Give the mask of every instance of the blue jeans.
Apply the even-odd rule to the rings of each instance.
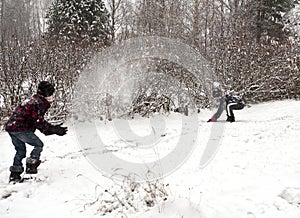
[[[35,159],[39,159],[42,151],[43,149],[43,142],[35,135],[33,131],[24,131],[20,132],[8,132],[12,140],[12,142],[15,148],[16,152],[14,159],[13,166],[22,166],[22,161],[26,156],[26,143],[30,145],[35,146],[34,147],[30,155],[31,158]]]

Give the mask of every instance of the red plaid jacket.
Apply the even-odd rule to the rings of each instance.
[[[42,132],[47,131],[47,129],[52,125],[48,123],[48,122],[44,120],[44,116],[47,111],[50,107],[50,103],[46,100],[46,98],[39,94],[37,94],[32,97],[28,99],[23,102],[16,108],[11,116],[5,126],[5,130],[9,132],[18,132],[30,130],[34,132],[37,128],[38,129]]]

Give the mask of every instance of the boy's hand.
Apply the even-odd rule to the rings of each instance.
[[[62,124],[61,124],[54,126],[55,128],[55,134],[58,134],[56,135],[62,136],[66,134],[68,130],[68,128],[66,127],[61,127]]]
[[[50,135],[55,134],[61,136],[65,135],[67,133],[68,129],[67,127],[61,127],[62,124],[58,124],[60,125],[56,125],[50,126],[48,130],[43,133],[46,135]]]

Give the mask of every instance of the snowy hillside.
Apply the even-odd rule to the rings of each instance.
[[[300,101],[281,101],[252,106],[236,113],[236,123],[224,123],[225,114],[216,125],[224,125],[225,129],[219,150],[213,160],[203,170],[199,166],[201,157],[212,128],[214,124],[205,122],[212,115],[214,111],[202,111],[199,115],[199,128],[197,146],[189,158],[178,170],[161,180],[168,195],[166,200],[161,200],[158,206],[148,207],[141,202],[132,202],[138,206],[138,212],[124,211],[129,218],[169,218],[173,217],[196,218],[300,218],[300,150],[299,146],[300,138]],[[43,163],[40,167],[38,178],[43,181],[30,181],[14,185],[8,184],[9,168],[12,162],[14,151],[7,133],[0,132],[0,218],[29,218],[34,217],[53,218],[100,217],[101,200],[108,192],[112,192],[118,187],[110,179],[106,178],[88,162],[77,142],[74,130],[69,124],[70,132],[64,137],[39,135],[44,142],[45,146],[42,156]],[[172,125],[161,139],[165,151],[170,151],[181,133],[176,123],[182,116],[178,114],[172,114],[164,119]],[[132,153],[133,159],[137,147],[122,147],[116,140],[112,151],[124,158]],[[133,129],[140,130],[148,130],[147,122],[141,119],[132,121]],[[113,132],[112,122],[107,123],[101,122],[100,131]],[[122,217],[112,211],[111,215],[107,215],[102,217]],[[116,136],[107,135],[108,139]]]

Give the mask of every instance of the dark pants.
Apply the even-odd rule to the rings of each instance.
[[[12,140],[12,142],[15,148],[16,152],[14,159],[13,166],[22,166],[22,161],[26,156],[26,143],[30,145],[35,146],[34,147],[30,155],[31,158],[39,160],[41,153],[43,149],[43,142],[35,135],[33,131],[23,131],[21,132],[9,132],[9,134]]]
[[[226,110],[227,116],[234,117],[233,110],[240,110],[244,108],[244,104],[238,103],[228,103],[226,106]]]

